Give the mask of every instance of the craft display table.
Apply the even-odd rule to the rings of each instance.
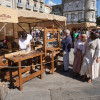
[[[35,77],[40,75],[41,80],[43,78],[43,74],[42,59],[42,54],[44,53],[36,51],[33,51],[29,53],[24,54],[26,53],[23,54],[17,53],[17,55],[11,54],[11,56],[6,56],[6,59],[8,59],[8,63],[9,67],[11,67],[11,63],[17,63],[18,65],[18,71],[14,73],[17,75],[18,73],[18,78],[17,76],[16,81],[14,84],[15,86],[19,87],[20,90],[24,89],[23,88],[22,84],[27,81]],[[35,67],[33,64],[32,59],[35,57],[40,57],[40,61],[39,66],[40,66],[40,70],[34,72],[33,70]],[[24,68],[22,67],[22,63],[21,62],[26,60],[29,60],[31,63],[31,65]],[[22,75],[25,71],[26,73],[26,71],[30,71],[30,74],[27,76],[23,78]],[[10,74],[10,82],[12,82],[14,74],[10,71],[12,70],[9,70]]]

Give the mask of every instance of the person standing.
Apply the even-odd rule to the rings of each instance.
[[[24,33],[23,33],[19,39],[19,44],[20,50],[26,50],[30,51],[31,49],[31,44],[32,36],[30,34]]]
[[[63,59],[64,67],[64,71],[66,71],[67,73],[69,66],[69,53],[71,48],[72,40],[71,35],[70,37],[70,32],[67,28],[65,31],[64,29],[64,34],[63,38],[61,42],[63,45]]]
[[[75,46],[78,38],[78,34],[79,35],[77,31],[74,33],[74,48]]]
[[[87,35],[86,34],[82,34],[81,39],[79,39],[76,43],[74,50],[74,59],[73,68],[74,76],[76,76],[80,74],[80,71],[82,63],[82,58],[83,60],[82,53],[83,47],[85,42],[87,38]]]
[[[88,82],[91,82],[91,80],[97,78],[99,76],[100,72],[100,66],[98,65],[100,65],[98,61],[98,60],[100,56],[100,46],[99,33],[97,32],[91,31],[90,34],[90,36],[87,40],[83,48],[83,51],[82,52],[84,57],[83,60],[81,69],[80,73],[82,77],[82,79],[85,79],[85,76],[89,77],[88,78]]]

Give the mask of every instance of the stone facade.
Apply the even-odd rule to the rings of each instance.
[[[62,15],[62,4],[58,5],[56,5],[52,6],[52,12],[50,13],[57,15]]]
[[[46,6],[45,5],[45,0],[0,0],[0,5],[3,6],[7,7],[21,10],[22,8],[22,10],[26,10],[38,12],[45,13],[46,10],[44,9],[48,7]],[[49,6],[48,9],[50,8]]]
[[[63,6],[62,10],[63,9],[62,13],[63,11],[63,16],[67,17],[67,22],[68,24],[80,22],[90,22],[95,23],[96,21],[96,0],[62,0],[62,8]]]
[[[45,13],[51,13],[52,9],[51,7],[45,4]]]

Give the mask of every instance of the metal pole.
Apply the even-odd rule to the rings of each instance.
[[[8,23],[5,23],[0,30],[0,32],[1,32]]]

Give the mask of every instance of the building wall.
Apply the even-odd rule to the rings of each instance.
[[[0,0],[0,5],[7,7],[11,7],[12,9],[12,0]]]
[[[3,6],[12,8],[22,10],[27,10],[31,11],[29,10],[43,13],[45,13],[46,9],[45,11],[46,8],[50,10],[50,6],[49,8],[45,6],[45,0],[0,0],[0,5]]]
[[[52,10],[51,7],[47,6],[45,6],[45,13],[49,13],[47,14],[51,13]]]
[[[82,22],[87,22],[85,21],[90,22],[91,22],[95,23],[96,21],[96,0],[62,0],[63,11],[63,15],[67,17],[67,21],[69,25],[71,23]]]
[[[62,13],[62,4],[60,5],[56,5],[52,6],[52,12],[51,13],[56,15],[60,15],[61,17]]]

